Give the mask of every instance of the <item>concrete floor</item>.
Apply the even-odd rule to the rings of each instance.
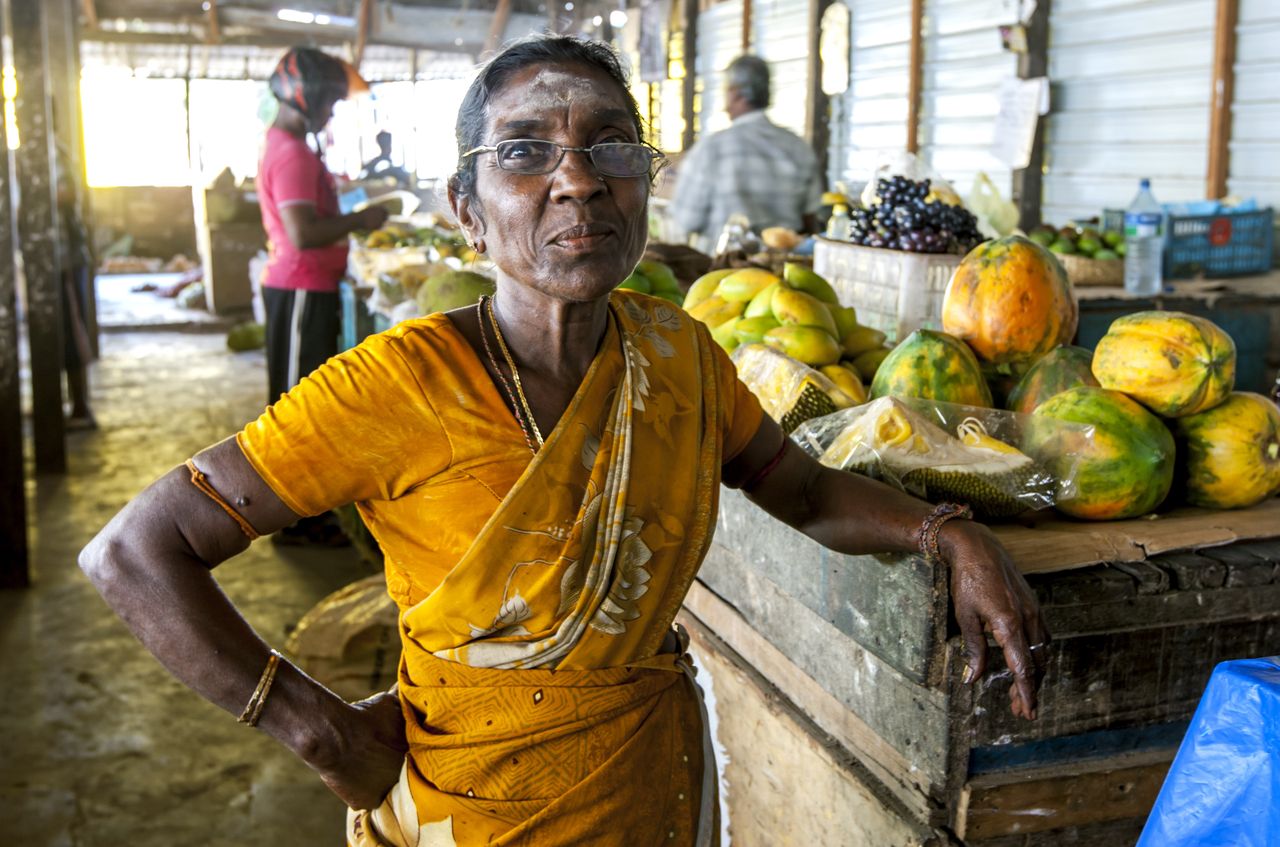
[[[200,448],[228,436],[259,412],[266,392],[262,353],[229,353],[220,334],[155,332],[102,335],[102,359],[92,367],[93,400],[100,430],[69,435],[69,473],[30,482],[33,588],[0,592],[0,845],[103,847],[166,845],[340,845],[344,808],[305,767],[282,748],[181,687],[147,654],[105,605],[76,566],[77,551],[134,493]],[[290,628],[319,598],[369,573],[352,550],[277,549],[263,539],[216,572],[226,592],[270,643],[282,645]]]

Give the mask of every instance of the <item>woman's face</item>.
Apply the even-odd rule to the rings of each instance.
[[[556,169],[545,175],[523,175],[499,169],[494,152],[477,154],[474,196],[457,199],[455,211],[471,238],[484,240],[486,252],[502,273],[517,282],[562,300],[585,302],[603,297],[630,273],[642,255],[647,236],[648,176],[622,178],[599,175],[586,153],[567,151]],[[611,77],[596,68],[578,64],[537,64],[516,72],[489,101],[482,144],[488,147],[507,139],[543,139],[574,147],[589,147],[599,143],[640,141],[623,91]]]

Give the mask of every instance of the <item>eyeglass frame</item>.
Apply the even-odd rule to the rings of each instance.
[[[523,142],[533,142],[552,145],[560,150],[560,154],[555,163],[548,170],[540,172],[524,172],[503,167],[500,156],[497,161],[498,168],[505,172],[525,176],[543,176],[554,172],[562,163],[566,152],[585,152],[593,167],[604,176],[616,178],[637,178],[647,175],[652,178],[666,161],[666,156],[660,150],[645,142],[605,142],[587,147],[579,147],[563,145],[546,139],[527,138],[503,139],[493,145],[484,145],[476,147],[462,154],[459,158],[464,159],[479,153],[490,152],[497,153],[500,145]],[[650,156],[650,166],[645,172],[634,174],[610,174],[603,171],[595,161],[591,151],[598,147],[623,146],[644,148]]]

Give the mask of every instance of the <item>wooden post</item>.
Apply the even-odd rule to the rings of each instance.
[[[360,0],[357,15],[357,39],[354,52],[353,63],[358,72],[366,45],[371,22],[372,8],[372,0]]]
[[[1234,91],[1234,64],[1238,15],[1238,0],[1217,0],[1217,11],[1215,29],[1215,43],[1206,188],[1206,198],[1217,199],[1226,195],[1229,169]]]
[[[486,41],[484,52],[487,56],[493,54],[501,43],[511,12],[511,0],[498,0],[498,4],[492,20],[491,25]]]
[[[15,103],[20,137],[16,158],[21,204],[17,218],[27,295],[28,338],[30,351],[34,442],[36,466],[38,472],[65,472],[66,454],[62,380],[64,366],[63,325],[56,187],[53,178],[54,148],[50,124],[49,73],[47,34],[42,22],[42,3],[15,3],[11,5],[12,51],[18,89]]]
[[[751,51],[752,37],[753,13],[752,0],[743,0],[741,54],[747,54]]]
[[[918,135],[923,65],[923,51],[922,36],[924,0],[911,0],[911,11],[908,77],[908,114],[907,118],[906,151],[917,154],[919,148]]]
[[[1028,166],[1024,169],[1014,171],[1012,177],[1012,197],[1019,210],[1019,227],[1028,232],[1041,222],[1043,182],[1045,116],[1041,116],[1037,123]],[[1020,79],[1032,79],[1045,76],[1048,70],[1048,45],[1050,9],[1052,0],[1039,0],[1031,18],[1026,22],[1027,52],[1019,57],[1018,75]]]
[[[97,14],[95,0],[82,0],[81,5],[86,26],[91,29],[95,29],[99,28],[99,22]]]
[[[12,228],[10,204],[8,155],[0,155],[0,184],[7,188],[0,192],[0,551],[0,588],[24,587],[29,584],[22,418],[21,409],[15,263],[13,259]],[[0,151],[7,151],[4,122],[0,119]],[[0,15],[0,40],[3,36],[4,20]]]
[[[684,0],[683,59],[685,73],[682,83],[682,115],[684,124],[681,141],[683,151],[688,151],[696,142],[696,117],[695,106],[697,71],[697,45],[699,10],[698,0]]]
[[[808,95],[806,103],[805,135],[813,150],[818,161],[819,173],[826,175],[829,143],[829,97],[824,93],[822,84],[823,66],[820,51],[822,19],[833,0],[809,0],[808,16],[809,34],[809,53],[807,65]]]
[[[206,43],[214,45],[219,44],[221,39],[220,30],[218,6],[218,0],[208,0],[207,7]]]

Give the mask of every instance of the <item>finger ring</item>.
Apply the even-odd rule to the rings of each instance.
[[[1030,645],[1029,650],[1031,651],[1035,651],[1039,649],[1042,649],[1048,646],[1047,642],[1042,642],[1036,644]]]

